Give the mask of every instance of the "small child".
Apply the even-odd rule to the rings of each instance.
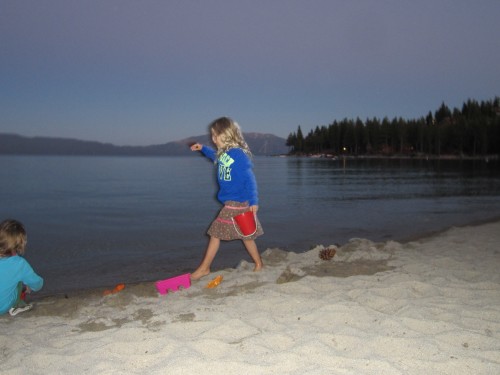
[[[222,117],[212,122],[209,127],[213,142],[217,148],[217,152],[209,147],[197,143],[191,146],[191,151],[199,151],[214,162],[217,167],[217,178],[219,185],[218,199],[224,206],[207,231],[210,238],[204,257],[200,265],[190,276],[193,281],[209,274],[211,264],[219,248],[221,240],[230,240],[241,239],[255,264],[254,271],[261,271],[263,264],[255,240],[259,236],[263,234],[261,225],[255,215],[257,231],[251,236],[242,236],[234,227],[232,218],[237,215],[249,210],[256,214],[258,210],[258,196],[256,180],[252,170],[251,153],[249,148],[244,139],[238,124],[230,118]]]
[[[27,236],[24,226],[19,222],[15,220],[5,220],[0,225],[0,315],[9,312],[10,316],[14,316],[21,312],[32,309],[32,304],[26,304],[23,298],[24,294],[40,290],[43,285],[43,279],[35,273],[29,263],[21,256],[25,253],[25,249],[27,242]]]

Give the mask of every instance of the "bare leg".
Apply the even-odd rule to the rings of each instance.
[[[255,264],[254,271],[255,272],[259,271],[262,269],[263,265],[257,246],[254,240],[243,240],[243,242],[248,252]]]
[[[209,274],[210,272],[210,267],[216,255],[220,245],[220,239],[211,236],[203,259],[200,265],[191,275],[191,280],[197,280]]]

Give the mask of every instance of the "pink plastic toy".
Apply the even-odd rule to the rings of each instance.
[[[191,285],[190,278],[190,274],[184,274],[179,276],[159,281],[155,283],[157,289],[159,293],[163,295],[168,293],[170,291],[178,291],[180,286],[187,290]]]

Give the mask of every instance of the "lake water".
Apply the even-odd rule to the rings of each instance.
[[[217,189],[213,164],[201,157],[58,157],[0,156],[0,219],[15,218],[26,224],[29,239],[26,257],[46,282],[43,295],[131,282],[158,280],[194,270],[201,260],[207,241],[206,230],[220,208],[215,196]],[[256,157],[254,161],[260,196],[259,217],[266,233],[257,241],[260,250],[277,247],[296,252],[305,251],[315,245],[342,244],[355,237],[379,241],[395,240],[402,241],[455,226],[500,218],[500,165],[499,161],[397,160],[378,159],[342,160],[299,158]],[[236,266],[241,259],[249,260],[241,241],[223,242],[212,269]]]

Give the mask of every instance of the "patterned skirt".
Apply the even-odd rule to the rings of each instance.
[[[226,241],[239,239],[244,240],[253,240],[264,233],[261,225],[256,214],[255,218],[257,226],[256,227],[256,232],[252,235],[248,236],[244,236],[237,231],[233,222],[232,218],[248,210],[248,203],[244,202],[227,201],[224,206],[220,211],[216,219],[212,223],[208,229],[207,234],[212,237],[218,238]]]

